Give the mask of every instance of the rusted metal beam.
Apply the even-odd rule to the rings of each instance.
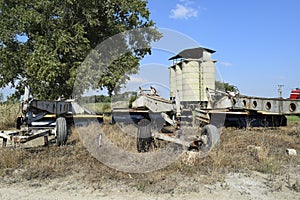
[[[5,147],[6,147],[7,143],[7,139],[5,138],[3,138],[2,146]]]
[[[45,135],[44,138],[44,146],[48,146],[49,142],[48,137],[48,135]]]
[[[184,146],[189,147],[191,146],[191,143],[187,141],[183,140],[179,138],[177,138],[161,133],[155,133],[154,132],[153,137],[156,138],[167,141],[179,144]]]
[[[25,143],[32,140],[43,136],[45,137],[51,135],[52,131],[49,129],[47,130],[40,130],[35,133],[33,133],[30,135],[23,135],[21,134],[25,132],[23,131],[17,131],[19,132],[13,131],[1,131],[0,134],[0,138],[3,138],[3,146],[6,146],[8,140],[12,141],[14,143]]]

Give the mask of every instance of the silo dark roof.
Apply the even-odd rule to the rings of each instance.
[[[170,58],[168,59],[170,60],[182,58],[191,59],[198,59],[203,57],[203,52],[204,50],[210,53],[214,53],[217,52],[211,49],[200,47],[196,48],[188,49],[182,51],[178,54],[177,55]]]

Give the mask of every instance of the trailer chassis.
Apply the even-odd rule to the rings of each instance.
[[[159,113],[165,122],[166,127],[166,123],[174,129],[166,134],[160,130],[156,131],[152,131],[150,119],[140,119],[137,137],[137,148],[139,152],[143,152],[148,151],[153,139],[157,139],[172,142],[188,148],[206,152],[210,150],[219,143],[220,135],[219,131],[217,127],[222,126],[230,126],[234,124],[230,120],[234,120],[240,121],[239,127],[256,126],[282,126],[286,125],[286,120],[285,115],[300,115],[300,100],[285,99],[279,98],[267,98],[253,97],[241,95],[237,92],[224,92],[207,88],[207,92],[208,102],[201,102],[194,105],[189,104],[193,109],[187,109],[180,101],[177,94],[175,99],[170,100],[162,98],[156,95],[146,93],[142,91],[136,100],[132,104],[137,113],[142,108],[147,108],[148,112]],[[182,120],[186,112],[191,114],[186,118],[192,118],[192,126],[196,126],[200,129],[195,133],[194,137],[187,138],[182,130]],[[224,116],[223,121],[214,120],[212,116]]]
[[[18,130],[8,131],[0,130],[0,137],[3,141],[1,146],[6,146],[8,141],[12,142],[14,145],[19,143],[25,143],[40,137],[44,137],[44,145],[48,145],[49,142],[48,139],[49,136],[55,136],[56,143],[58,146],[65,145],[67,141],[68,133],[68,129],[67,124],[66,117],[70,115],[73,117],[77,114],[93,114],[82,107],[76,102],[73,100],[39,100],[30,98],[30,90],[27,86],[25,89],[24,99],[21,103],[21,107],[22,115],[16,119],[16,129]],[[40,127],[33,124],[44,118],[50,114],[55,116],[51,117],[52,121],[42,127]],[[55,124],[53,127],[53,120],[54,120]]]

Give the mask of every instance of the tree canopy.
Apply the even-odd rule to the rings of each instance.
[[[147,0],[128,0],[124,1],[114,0],[0,0],[0,87],[5,87],[10,83],[16,90],[16,95],[22,95],[25,84],[31,88],[31,92],[36,98],[55,99],[63,95],[68,98],[73,92],[73,87],[76,77],[77,70],[86,58],[97,45],[112,36],[127,30],[142,28],[151,28],[152,31],[145,32],[141,31],[134,37],[138,39],[139,43],[148,44],[159,39],[161,34],[155,29],[154,23],[150,18],[150,12],[147,8]],[[123,37],[123,42],[126,46],[127,52],[121,56],[112,63],[103,63],[110,65],[105,67],[109,72],[101,74],[98,78],[99,80],[94,88],[107,88],[110,94],[125,81],[129,75],[138,71],[138,63],[145,55],[151,53],[150,47],[138,49],[139,44],[128,37]],[[112,55],[116,46],[108,50]]]
[[[4,97],[2,92],[0,92],[0,103],[4,101]]]
[[[216,80],[215,85],[216,90],[225,91],[238,92],[237,87],[233,85],[232,85],[229,83],[218,81],[217,82]]]

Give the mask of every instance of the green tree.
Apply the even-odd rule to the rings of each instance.
[[[0,92],[0,102],[1,104],[4,100],[4,97],[2,92]]]
[[[228,83],[219,81],[217,81],[216,80],[215,85],[216,90],[225,91],[229,91],[236,92],[238,91],[237,87]]]
[[[160,35],[155,28],[154,23],[150,18],[150,13],[147,7],[147,0],[128,0],[124,1],[114,0],[0,0],[0,88],[10,84],[16,88],[16,96],[20,96],[23,93],[25,84],[30,86],[32,95],[37,98],[55,99],[63,95],[68,98],[72,93],[78,69],[85,59],[97,45],[113,35],[136,28],[150,28],[151,31],[145,32],[141,31],[133,37],[124,36],[122,39],[127,51],[127,53],[115,59],[113,63],[106,62],[98,63],[93,62],[93,64],[104,65],[103,69],[100,74],[91,73],[92,78],[96,78],[99,80],[96,85],[84,85],[78,93],[81,93],[89,87],[96,88],[107,88],[110,94],[117,88],[127,80],[129,75],[138,71],[138,63],[145,55],[151,53],[151,48],[138,48],[142,44],[143,47],[148,44],[159,39]],[[121,52],[116,45],[107,50],[110,56],[116,52]],[[89,66],[90,70],[94,66]]]

